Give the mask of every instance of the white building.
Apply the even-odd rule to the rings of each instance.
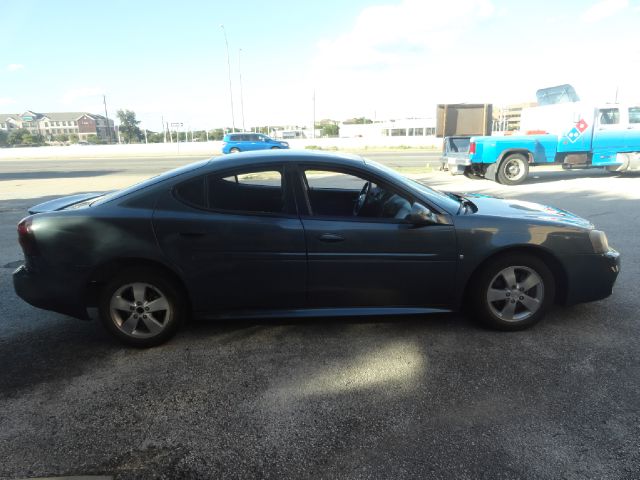
[[[401,119],[376,122],[369,124],[347,124],[341,123],[339,133],[340,137],[345,138],[364,137],[384,137],[388,136],[399,137],[424,137],[435,136],[436,124],[435,118],[412,118],[410,119]]]

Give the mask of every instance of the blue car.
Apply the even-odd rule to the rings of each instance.
[[[286,142],[279,141],[262,134],[252,133],[233,133],[231,134],[227,134],[223,139],[223,146],[222,151],[224,154],[233,153],[244,151],[272,149],[272,150],[281,149],[289,149],[289,144]]]

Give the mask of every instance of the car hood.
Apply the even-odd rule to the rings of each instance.
[[[58,198],[35,205],[28,209],[29,214],[34,214],[55,211],[60,210],[85,201],[102,196],[106,193],[99,193],[93,192],[91,193],[77,194]]]
[[[472,193],[461,195],[468,199],[476,205],[477,210],[474,214],[478,215],[495,216],[511,218],[516,218],[557,223],[588,229],[594,228],[590,222],[570,212],[553,207],[532,202],[513,199],[505,199],[482,194]]]

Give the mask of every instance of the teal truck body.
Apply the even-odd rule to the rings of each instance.
[[[448,164],[451,173],[486,178],[508,185],[519,184],[527,178],[530,166],[560,164],[564,168],[605,168],[614,171],[640,170],[640,107],[615,104],[599,106],[578,101],[538,106],[523,110],[521,120],[521,132],[517,135],[471,136],[468,155],[461,156]]]

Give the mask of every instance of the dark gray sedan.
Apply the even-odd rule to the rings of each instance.
[[[609,297],[619,271],[619,254],[608,246],[606,235],[587,221],[568,212],[533,203],[476,195],[443,193],[406,178],[374,162],[355,156],[294,151],[239,154],[201,162],[177,169],[121,191],[65,197],[33,207],[17,228],[26,263],[13,273],[16,293],[32,305],[87,320],[89,307],[97,307],[102,324],[119,339],[134,346],[154,346],[170,338],[188,316],[208,318],[337,316],[448,312],[468,305],[470,314],[490,327],[506,330],[522,329],[538,322],[553,303],[572,304]]]

